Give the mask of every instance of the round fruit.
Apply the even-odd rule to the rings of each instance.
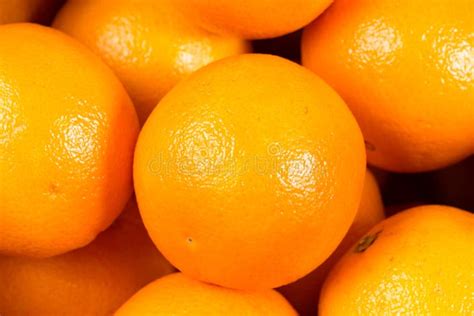
[[[361,199],[356,216],[349,230],[344,238],[337,248],[325,262],[309,274],[297,281],[278,289],[289,301],[301,315],[317,315],[318,299],[322,285],[330,270],[338,261],[344,253],[370,229],[376,224],[384,219],[384,208],[378,186],[376,181],[370,170],[367,170]]]
[[[0,173],[2,188],[0,192],[0,253],[13,255],[46,256],[56,255],[88,244],[117,217],[129,199],[132,191],[132,157],[139,126],[133,106],[121,84],[101,61],[80,44],[56,30],[33,24],[8,24],[0,27]]]
[[[61,0],[16,0],[12,1],[4,0],[0,2],[0,24],[16,23],[21,22],[45,22],[51,18],[54,14],[55,9],[61,4]]]
[[[204,28],[219,34],[232,34],[241,37],[251,39],[257,39],[275,37],[289,33],[298,29],[309,23],[326,9],[331,4],[332,0],[245,0],[241,1],[227,0],[201,1],[203,0],[174,0],[178,8],[187,14],[188,18]]]
[[[397,214],[377,224],[349,251],[343,257],[330,273],[323,287],[320,300],[319,315],[394,315],[399,314],[422,315],[459,315],[470,314],[474,308],[472,298],[474,287],[474,277],[472,270],[474,255],[472,248],[474,237],[474,215],[456,208],[432,205],[413,208]]]
[[[131,298],[117,311],[116,316],[139,315],[233,315],[283,315],[297,315],[291,306],[280,294],[273,290],[245,291],[234,290],[203,283],[189,278],[180,273],[176,273],[161,278],[143,288]]]
[[[152,239],[162,252],[178,269],[197,279],[232,288],[251,289],[276,287],[293,281],[308,273],[325,260],[336,247],[347,231],[355,215],[362,190],[365,167],[365,160],[363,139],[355,120],[341,98],[319,78],[299,65],[278,57],[269,55],[248,54],[224,59],[203,68],[175,87],[160,103],[143,128],[135,151],[134,182],[141,214]]]
[[[245,41],[232,37],[215,35],[200,29],[182,16],[165,1],[133,0],[71,0],[62,8],[53,25],[57,28],[76,38],[85,44],[97,54],[113,69],[128,91],[136,107],[141,122],[143,123],[162,97],[179,81],[201,67],[215,60],[232,55],[243,53],[249,50],[249,46]]]
[[[0,256],[0,283],[2,287],[0,294],[0,314],[7,315],[111,315],[129,298],[144,285],[161,276],[173,272],[173,268],[161,255],[150,240],[143,226],[134,200],[132,199],[124,211],[108,230],[102,233],[90,244],[83,248],[58,256],[42,259]]]
[[[366,141],[368,161],[376,166],[397,172],[418,172],[440,168],[458,161],[474,153],[474,52],[474,1],[468,0],[455,1],[441,0],[431,3],[425,0],[402,0],[398,1],[384,0],[338,0],[324,15],[305,30],[302,43],[302,57],[304,65],[319,75],[340,93],[351,109],[360,125]]]

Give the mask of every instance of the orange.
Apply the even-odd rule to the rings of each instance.
[[[61,4],[61,0],[0,0],[0,24],[24,22],[43,22],[53,16],[56,8]]]
[[[470,315],[474,309],[472,294],[474,290],[474,276],[473,272],[474,256],[473,248],[474,234],[474,215],[462,210],[445,206],[429,205],[409,209],[385,220],[376,225],[349,251],[343,257],[330,273],[323,287],[320,300],[319,315],[394,315],[398,314],[419,315]]]
[[[165,256],[181,271],[196,279],[232,288],[249,289],[272,288],[291,282],[308,273],[325,260],[340,242],[353,220],[360,199],[365,171],[365,160],[363,140],[355,120],[340,97],[319,78],[301,66],[276,56],[253,54],[245,54],[218,61],[201,69],[178,85],[161,101],[141,131],[135,152],[134,169],[134,182],[140,211],[152,239]]]
[[[384,219],[384,209],[379,189],[376,181],[370,170],[367,170],[361,199],[357,213],[352,225],[344,238],[337,248],[327,260],[323,264],[306,276],[295,282],[287,285],[279,289],[279,290],[289,301],[301,315],[317,315],[317,304],[320,290],[325,279],[330,270],[347,250],[373,226]]]
[[[219,36],[203,30],[191,23],[172,8],[168,1],[131,0],[70,0],[62,9],[55,20],[54,26],[81,41],[101,57],[113,69],[128,91],[136,107],[141,122],[143,123],[162,97],[178,82],[199,68],[215,60],[248,51],[250,46],[245,41],[229,36]]]
[[[233,34],[240,37],[251,39],[256,39],[276,37],[292,32],[308,24],[320,14],[331,4],[332,0],[244,0],[240,1],[228,0],[215,0],[211,1],[193,0],[173,0],[178,8],[187,14],[189,19],[196,21],[197,24],[213,32],[223,34]]]
[[[276,315],[297,315],[290,305],[280,294],[273,290],[245,291],[233,290],[204,283],[191,279],[180,273],[176,273],[161,278],[143,288],[131,298],[117,311],[116,316],[139,315],[233,315]]]
[[[368,163],[388,170],[400,172],[417,172],[437,169],[454,163],[474,153],[474,52],[474,0],[459,0],[454,3],[448,0],[439,0],[432,2],[425,0],[338,0],[324,15],[305,30],[302,42],[302,55],[303,65],[314,71],[338,91],[350,107],[362,129],[367,145]]]
[[[143,286],[160,276],[173,272],[173,269],[160,254],[149,239],[140,219],[135,201],[131,200],[121,216],[113,223],[109,229],[102,233],[90,244],[83,248],[55,257],[41,259],[0,256],[0,283],[2,287],[0,294],[0,314],[7,315],[110,315]]]
[[[133,106],[121,84],[104,64],[80,44],[61,33],[50,28],[32,24],[9,24],[0,26],[0,173],[0,253],[41,257],[55,255],[86,245],[100,232],[110,225],[127,203],[132,191],[132,157],[139,126]]]

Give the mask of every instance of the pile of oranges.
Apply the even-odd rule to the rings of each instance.
[[[455,165],[472,180],[474,173],[474,77],[474,2],[470,0],[246,0],[242,1],[220,0],[19,0],[0,3],[0,315],[328,315],[472,315],[474,311],[474,215],[454,199],[444,205],[408,201],[409,205],[384,207],[388,195],[386,179],[395,173],[423,174]],[[474,196],[472,182],[458,187],[469,197]],[[273,50],[275,54],[262,54],[259,45]]]

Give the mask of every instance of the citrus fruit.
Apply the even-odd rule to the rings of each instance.
[[[356,213],[362,189],[365,170],[365,157],[363,139],[355,120],[341,98],[327,85],[314,74],[300,66],[282,58],[269,55],[246,54],[217,61],[201,69],[179,84],[165,96],[151,115],[141,131],[135,152],[134,167],[134,184],[141,214],[152,239],[165,256],[181,271],[196,279],[228,287],[244,289],[272,288],[294,281],[312,270],[326,259],[339,243],[348,229]]]
[[[129,199],[132,191],[132,157],[139,126],[133,106],[123,87],[110,70],[95,56],[79,43],[54,29],[32,24],[8,24],[0,26],[0,172],[0,253],[13,255],[44,256],[56,255],[88,244],[117,217]]]
[[[201,29],[187,20],[166,1],[130,0],[73,0],[67,2],[56,18],[53,26],[74,37],[85,44],[97,54],[113,69],[124,85],[135,104],[140,121],[143,123],[162,97],[180,80],[199,68],[215,60],[248,51],[250,46],[245,41],[233,37],[215,35]]]
[[[61,4],[61,0],[17,0],[13,1],[3,0],[0,3],[0,24],[24,22],[44,22],[52,17],[56,8]]]
[[[191,279],[180,273],[174,273],[157,280],[143,288],[131,298],[117,311],[116,316],[139,315],[250,315],[297,315],[290,305],[280,294],[273,290],[244,291],[229,289],[204,283]]]
[[[367,156],[369,163],[388,170],[400,172],[416,172],[432,170],[452,164],[474,153],[474,52],[474,2],[470,0],[450,1],[403,0],[399,1],[383,0],[341,0],[334,3],[323,15],[305,30],[302,42],[302,64],[317,73],[341,95],[351,109],[360,125],[367,144]]]
[[[124,211],[112,225],[87,246],[55,257],[38,259],[34,258],[0,256],[0,282],[2,286],[0,293],[0,314],[7,315],[110,315],[143,286],[160,276],[173,272],[173,268],[161,255],[150,240],[142,224],[134,199],[132,199]]]
[[[421,315],[470,315],[474,309],[472,295],[474,288],[474,276],[473,272],[474,254],[472,248],[474,237],[474,215],[462,210],[445,206],[429,205],[412,208],[397,214],[377,224],[357,243],[347,252],[330,273],[322,289],[319,308],[319,315],[393,315],[398,314]]]
[[[278,289],[289,301],[301,315],[317,315],[318,299],[323,282],[330,270],[347,250],[373,226],[384,219],[384,208],[378,186],[376,181],[370,170],[367,170],[360,203],[356,216],[349,230],[344,238],[337,248],[325,262],[309,274],[297,281]]]
[[[326,9],[331,4],[332,0],[245,0],[241,1],[223,0],[206,1],[196,0],[175,0],[174,3],[187,15],[189,19],[206,29],[219,34],[232,34],[243,38],[254,39],[269,38],[283,35],[299,29],[309,23]]]

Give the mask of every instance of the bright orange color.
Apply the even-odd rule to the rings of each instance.
[[[141,122],[143,123],[162,97],[179,81],[203,66],[215,60],[232,55],[247,52],[250,48],[245,41],[227,36],[218,36],[205,31],[192,24],[172,8],[166,1],[132,0],[71,0],[62,8],[53,25],[57,28],[76,38],[85,44],[101,57],[113,69],[128,91],[136,107]]]
[[[0,26],[0,202],[0,253],[41,257],[55,255],[86,245],[100,232],[110,225],[127,203],[132,191],[132,157],[139,126],[133,106],[121,84],[100,60],[77,42],[55,30],[32,24],[10,24]]]
[[[430,205],[412,208],[397,214],[377,224],[343,257],[330,273],[323,287],[320,300],[319,315],[323,316],[354,315],[394,315],[398,314],[417,315],[470,315],[474,309],[472,294],[474,290],[474,276],[473,272],[474,258],[473,246],[474,238],[474,214],[454,208],[445,206]]]
[[[344,238],[337,248],[325,262],[311,273],[296,282],[287,285],[279,289],[279,290],[289,301],[301,315],[316,315],[317,311],[318,299],[324,280],[332,267],[336,264],[343,254],[371,228],[376,224],[384,219],[384,208],[378,186],[376,181],[370,170],[367,170],[360,204],[355,218],[349,230]]]
[[[24,22],[37,22],[46,20],[54,14],[54,8],[58,6],[60,0],[0,0],[0,24]]]
[[[83,248],[58,256],[42,259],[0,256],[0,283],[2,287],[0,294],[0,315],[110,315],[137,291],[146,284],[159,277],[174,271],[170,264],[162,257],[150,240],[143,226],[134,200],[132,200],[118,219],[113,223],[109,229],[102,233],[90,244]]]
[[[297,314],[290,305],[280,294],[273,290],[245,291],[233,290],[204,283],[191,279],[180,273],[176,273],[161,278],[143,288],[131,298],[117,311],[116,316],[154,315],[230,315],[246,315],[250,316],[271,315],[280,316]]]
[[[462,0],[454,2],[448,0],[438,0],[432,3],[426,0],[338,0],[321,17],[304,31],[302,46],[303,64],[326,80],[347,102],[359,123],[367,143],[367,153],[369,163],[388,170],[403,172],[418,172],[440,168],[456,162],[474,153],[474,68],[474,0]]]
[[[282,58],[269,55],[248,54],[224,59],[203,68],[175,87],[160,103],[143,128],[136,147],[134,165],[134,182],[141,214],[152,239],[166,257],[180,270],[196,279],[233,288],[256,289],[276,287],[296,280],[312,270],[326,259],[339,243],[348,229],[356,213],[362,189],[365,170],[365,161],[363,140],[356,122],[340,97],[314,74],[300,66]]]
[[[256,39],[276,37],[292,32],[308,24],[325,10],[332,2],[332,0],[245,0],[238,1],[232,0],[215,0],[211,1],[193,0],[173,0],[179,10],[185,12],[190,20],[195,20],[197,24],[213,32],[220,34],[233,34],[240,37],[250,39]]]

